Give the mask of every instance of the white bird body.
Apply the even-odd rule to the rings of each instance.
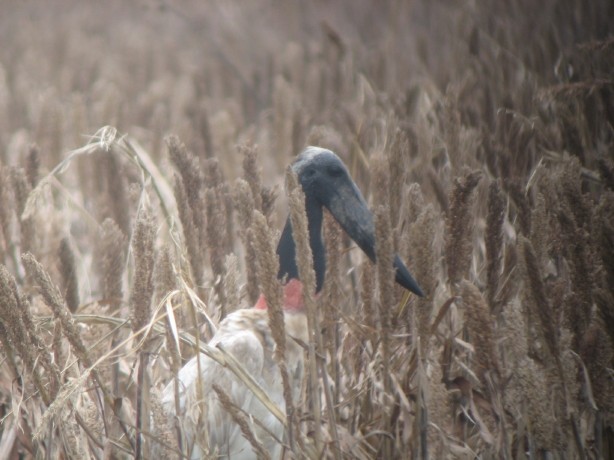
[[[216,454],[216,458],[253,459],[255,454],[249,441],[244,438],[239,427],[219,401],[212,385],[217,384],[228,394],[232,402],[249,417],[251,430],[274,459],[280,458],[284,431],[282,423],[269,411],[253,393],[231,370],[227,369],[211,358],[201,353],[189,361],[178,373],[180,411],[177,415],[181,421],[186,443],[193,460]],[[268,324],[268,312],[261,307],[235,311],[224,319],[209,345],[220,346],[234,357],[257,382],[281,410],[285,411],[281,373],[274,359],[275,343]],[[296,340],[307,342],[307,320],[303,309],[292,309],[284,312],[286,332],[288,337],[285,357],[292,385],[296,396],[301,388],[304,361],[303,350]],[[162,400],[166,410],[174,415],[175,409],[174,382],[170,382],[164,390]],[[197,359],[200,359],[200,378],[199,372]]]

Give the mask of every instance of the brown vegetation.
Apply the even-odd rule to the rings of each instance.
[[[298,235],[301,275],[313,285],[299,192],[286,176],[289,197],[283,190],[285,168],[308,142],[330,148],[341,156],[372,205],[376,221],[378,258],[388,260],[398,250],[428,296],[419,300],[391,283],[391,263],[372,267],[327,216],[325,230],[329,255],[327,280],[322,295],[307,299],[310,315],[307,371],[300,405],[289,405],[287,455],[299,458],[612,458],[614,454],[614,69],[613,5],[606,0],[448,2],[444,1],[236,2],[208,1],[76,2],[65,0],[50,6],[41,1],[3,2],[0,27],[0,458],[146,458],[162,450],[174,458],[184,449],[176,427],[162,423],[159,391],[199,348],[204,349],[221,318],[240,307],[249,307],[262,289],[275,305],[273,248],[290,201]],[[215,390],[260,456],[268,456],[222,387]],[[271,308],[271,324],[284,326],[277,309]],[[275,341],[283,350],[285,334],[276,334]],[[287,372],[281,351],[277,357],[282,372]]]

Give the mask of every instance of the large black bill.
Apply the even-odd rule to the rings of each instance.
[[[337,188],[327,204],[329,210],[345,231],[358,245],[373,262],[375,262],[375,231],[373,217],[360,191],[352,181],[348,182]],[[402,286],[417,295],[423,297],[423,292],[399,257],[395,255],[393,264],[395,268],[395,281]]]
[[[424,297],[424,293],[418,284],[414,279],[407,268],[401,260],[399,256],[395,255],[393,264],[395,268],[395,281],[402,286],[420,297]]]

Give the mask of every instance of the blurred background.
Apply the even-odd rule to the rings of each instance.
[[[591,42],[611,38],[612,3],[598,0],[587,2],[545,0],[537,4],[528,0],[471,2],[453,1],[194,1],[76,2],[4,1],[0,19],[0,138],[3,161],[13,163],[22,142],[38,142],[44,155],[43,164],[52,166],[63,152],[83,144],[83,137],[106,124],[114,125],[156,148],[159,138],[172,131],[201,155],[227,154],[240,140],[253,139],[267,152],[274,150],[287,157],[294,155],[316,125],[337,132],[343,140],[358,104],[369,98],[398,110],[419,102],[423,94],[431,105],[448,93],[474,109],[461,108],[461,124],[477,128],[479,116],[493,129],[499,108],[510,109],[530,118],[536,110],[531,101],[534,89],[589,78],[610,78],[609,67],[587,48]]]
[[[18,283],[4,283],[29,294],[36,317],[51,315],[19,258],[26,250],[35,254],[65,295],[73,289],[72,312],[93,312],[109,323],[128,316],[128,293],[134,286],[131,258],[118,252],[119,293],[114,301],[104,278],[113,236],[127,245],[145,202],[158,226],[156,250],[165,249],[217,319],[226,313],[223,297],[249,304],[257,291],[240,222],[236,179],[255,171],[262,176],[260,209],[279,230],[285,217],[283,179],[286,166],[308,143],[330,148],[342,157],[370,203],[389,206],[394,245],[429,296],[411,300],[393,318],[391,338],[398,356],[387,369],[399,385],[386,394],[377,338],[368,327],[382,322],[368,315],[374,288],[363,279],[375,276],[356,251],[343,258],[333,280],[342,309],[357,308],[355,326],[340,326],[326,351],[340,406],[329,426],[336,424],[347,439],[330,438],[325,456],[336,450],[349,457],[438,458],[611,458],[613,452],[614,368],[614,3],[610,0],[354,0],[340,1],[219,0],[141,1],[0,1],[0,260]],[[77,427],[83,449],[72,451],[53,429],[46,440],[27,436],[51,403],[34,396],[20,407],[10,382],[0,388],[4,425],[0,451],[19,459],[43,451],[68,457],[81,451],[100,459],[103,450]],[[195,254],[171,220],[189,228],[185,215],[165,207],[164,196],[151,186],[166,185],[181,207],[180,192],[189,193],[189,171],[176,160],[185,154],[199,177],[191,212],[204,214],[205,203],[218,207],[218,217],[201,217],[225,229],[222,243],[199,228],[200,248]],[[160,171],[151,179],[127,157],[92,147],[53,178],[51,190],[38,188],[39,181],[107,124],[129,137]],[[109,382],[124,382],[125,418],[133,425],[134,363],[126,358],[121,372],[106,359],[100,363]],[[160,387],[172,378],[166,341],[151,368],[151,387]],[[9,382],[32,371],[26,361],[1,367]],[[109,338],[89,323],[83,334],[88,344],[100,339],[110,349]],[[176,134],[190,152],[173,157],[165,139]],[[46,322],[42,342],[70,345]],[[156,286],[152,307],[180,281]],[[82,416],[95,425],[96,405],[78,407]],[[234,295],[223,292],[221,281],[236,275]],[[59,247],[73,252],[72,266],[58,255]],[[241,256],[232,265],[219,262],[234,252]],[[35,394],[26,378],[23,394]],[[126,345],[128,355],[143,344]]]

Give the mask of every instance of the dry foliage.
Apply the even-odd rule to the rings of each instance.
[[[406,2],[361,0],[332,2],[221,2],[209,1],[81,2],[62,0],[63,8],[40,1],[6,2],[0,22],[0,458],[150,458],[155,451],[176,459],[186,452],[179,425],[163,422],[159,392],[186,360],[207,343],[223,316],[253,303],[262,289],[272,305],[278,303],[274,249],[289,203],[297,230],[304,227],[299,192],[281,193],[286,166],[308,142],[331,148],[342,157],[374,209],[380,261],[399,251],[428,296],[420,300],[392,284],[390,263],[373,268],[327,215],[328,274],[322,295],[308,299],[310,343],[304,344],[308,363],[300,404],[287,406],[286,458],[612,458],[614,451],[614,52],[611,1],[577,1]],[[268,455],[222,387],[214,389],[261,458]],[[301,275],[311,280],[306,232],[298,232]],[[276,334],[281,372],[285,334]],[[271,308],[271,325],[282,324],[279,309]]]

